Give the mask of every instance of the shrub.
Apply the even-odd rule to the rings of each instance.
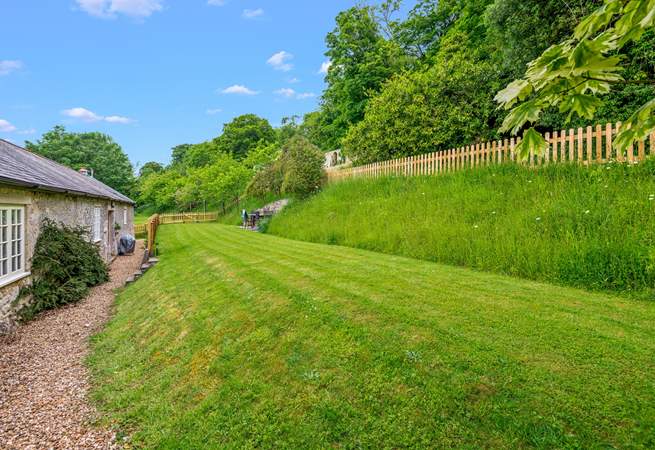
[[[286,195],[304,197],[316,192],[324,185],[326,176],[323,169],[324,155],[318,148],[302,136],[294,136],[283,147],[279,158],[254,176],[246,190],[246,195],[259,198],[271,195],[279,196]]]
[[[282,185],[282,193],[286,195],[293,195],[301,197],[307,196],[320,190],[324,183],[326,177],[323,169],[324,159],[324,154],[314,145],[305,138],[301,136],[296,136],[288,141],[288,143],[283,147],[282,162],[284,169],[284,179]]]
[[[280,161],[274,161],[265,168],[256,173],[246,189],[246,196],[258,198],[264,197],[270,195],[280,196],[282,192],[282,185],[284,178],[284,173],[283,166]]]
[[[42,223],[39,237],[36,244],[32,264],[33,284],[23,289],[20,297],[31,294],[32,300],[20,312],[21,317],[26,320],[31,318],[41,311],[76,302],[84,298],[88,292],[89,288],[109,280],[107,266],[100,256],[97,247],[87,240],[88,230],[81,227],[69,227],[47,219]]]

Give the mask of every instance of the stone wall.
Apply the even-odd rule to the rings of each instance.
[[[123,234],[134,234],[134,211],[132,205],[95,198],[45,192],[37,192],[0,185],[0,204],[25,205],[25,253],[26,271],[30,271],[31,261],[38,236],[41,222],[46,218],[72,226],[84,226],[90,230],[93,224],[95,207],[101,207],[102,240],[97,243],[101,255],[106,261],[110,261],[116,254],[116,244],[119,236]],[[5,286],[0,281],[0,332],[5,332],[14,325],[16,307],[15,300],[21,287],[29,283],[28,277]],[[108,219],[111,210],[113,210],[114,222],[117,226],[110,226]],[[127,207],[127,225],[125,225],[123,211]]]

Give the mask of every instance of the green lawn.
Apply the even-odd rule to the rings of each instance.
[[[362,250],[292,241],[217,224],[162,226],[159,237],[162,262],[118,296],[116,315],[105,330],[95,338],[89,362],[94,375],[94,396],[109,422],[130,433],[137,448],[362,448],[525,447],[560,448],[655,447],[655,303],[608,296]]]
[[[146,223],[148,219],[152,214],[136,213],[134,217],[134,224],[136,225],[140,224],[144,224]]]

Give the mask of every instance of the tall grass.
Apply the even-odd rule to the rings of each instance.
[[[655,282],[655,159],[638,165],[610,164],[601,166],[555,165],[534,169],[509,164],[437,176],[407,178],[391,177],[374,180],[353,180],[332,185],[310,200],[293,204],[269,223],[268,232],[293,239],[355,247],[475,268],[483,270],[597,290],[628,291],[652,297]]]

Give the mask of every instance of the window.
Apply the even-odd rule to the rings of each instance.
[[[127,225],[128,223],[128,211],[127,207],[124,207],[123,210],[123,225]]]
[[[25,261],[24,224],[24,207],[20,206],[0,206],[0,284],[17,276],[23,274]]]
[[[94,242],[99,242],[102,238],[102,231],[101,226],[102,228],[101,207],[94,207],[93,228],[93,238]]]

